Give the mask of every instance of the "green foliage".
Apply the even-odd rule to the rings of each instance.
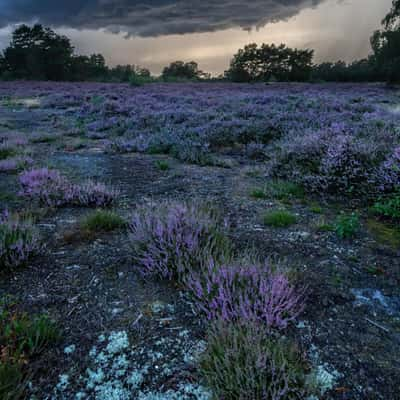
[[[251,196],[257,199],[261,199],[274,198],[283,201],[288,201],[292,199],[304,197],[304,191],[302,187],[294,183],[288,181],[280,180],[275,180],[268,183],[263,189],[259,188],[254,189],[251,193]]]
[[[264,214],[263,219],[265,225],[272,226],[277,228],[281,228],[288,227],[296,223],[297,219],[295,215],[285,210],[276,210],[274,211],[269,211]]]
[[[391,247],[395,250],[398,250],[400,247],[400,227],[396,226],[392,226],[388,224],[378,221],[374,219],[369,219],[367,222],[368,229],[378,243]]]
[[[376,215],[387,218],[394,219],[400,219],[400,191],[390,197],[381,200],[375,203],[373,207],[373,211]]]
[[[204,77],[204,73],[198,69],[198,65],[195,61],[187,62],[179,61],[175,61],[168,66],[163,69],[162,74],[162,79],[167,82],[178,82],[181,80],[186,81],[197,80]]]
[[[12,363],[0,361],[0,399],[5,400],[16,400],[21,399],[24,393],[27,383],[19,365]]]
[[[345,214],[341,214],[341,215],[337,217],[334,227],[335,231],[339,238],[344,239],[351,238],[356,235],[360,228],[360,224],[359,217],[356,213],[352,213],[349,215]]]
[[[7,146],[2,146],[4,147],[0,147],[0,160],[3,160],[11,157],[17,155],[18,152],[16,148],[15,147]]]
[[[31,317],[26,314],[18,311],[16,305],[8,297],[0,303],[0,399],[16,400],[23,397],[24,392],[29,371],[29,362],[32,357],[36,356],[45,350],[45,348],[59,339],[60,333],[55,323],[46,315]]]
[[[133,71],[129,78],[129,83],[131,86],[138,87],[142,86],[146,84],[154,82],[153,78],[151,77],[149,72],[147,71],[149,70],[140,70],[136,71],[137,70]]]
[[[244,325],[220,323],[214,325],[208,332],[208,346],[200,361],[200,373],[207,384],[212,390],[216,399],[242,400],[247,399],[261,400],[265,399],[278,400],[304,399],[307,394],[304,363],[295,347],[287,340],[274,338],[261,327],[252,323]]]
[[[236,53],[231,61],[229,70],[225,72],[226,77],[231,80],[236,82],[267,81],[273,80],[284,81],[306,81],[309,79],[312,67],[312,62],[314,50],[304,50],[292,49],[283,44],[278,46],[263,44],[259,47],[254,43],[245,46]]]
[[[170,166],[167,161],[161,160],[157,160],[155,163],[156,167],[160,170],[162,171],[166,171],[170,169]]]
[[[81,229],[90,233],[103,232],[109,232],[123,227],[127,224],[122,217],[112,211],[104,210],[96,210],[83,219],[80,225]]]

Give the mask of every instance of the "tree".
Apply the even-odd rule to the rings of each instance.
[[[378,69],[381,75],[390,82],[400,82],[400,0],[393,0],[391,9],[382,22],[384,26],[384,30],[375,32],[371,38],[371,44]]]
[[[312,68],[313,50],[301,50],[288,48],[283,44],[278,46],[274,45],[263,44],[259,47],[254,43],[245,46],[243,49],[239,49],[231,61],[229,70],[225,74],[228,79],[237,82],[268,81],[275,78],[280,81],[305,81],[309,79]]]
[[[178,79],[189,80],[195,80],[200,79],[203,74],[203,72],[198,69],[198,64],[193,61],[186,63],[182,61],[175,61],[168,66],[163,69],[162,73],[162,77],[165,81]]]
[[[4,50],[4,57],[6,69],[10,71],[15,78],[55,80],[65,80],[68,76],[71,60],[73,52],[73,48],[68,38],[57,34],[49,28],[45,28],[41,25],[37,24],[32,27],[25,25],[20,26],[13,32],[11,44]]]
[[[400,20],[400,0],[392,0],[392,7],[391,9],[382,22],[386,29],[393,29],[397,28]]]

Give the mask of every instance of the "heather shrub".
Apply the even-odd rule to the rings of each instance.
[[[198,206],[178,203],[166,203],[158,206],[154,206],[140,210],[133,215],[130,225],[130,238],[135,254],[135,259],[141,267],[142,276],[157,276],[162,278],[182,280],[188,273],[199,269],[211,259],[221,261],[229,257],[230,251],[230,244],[221,226],[221,222],[214,212]]]
[[[284,329],[301,313],[304,307],[305,299],[305,289],[295,287],[284,273],[275,271],[268,264],[260,265],[253,264],[247,265],[224,265],[220,266],[211,260],[201,271],[194,272],[187,278],[186,283],[194,299],[197,310],[210,320],[221,319],[225,321],[237,321],[241,322],[252,321],[257,321],[271,328]]]
[[[255,323],[241,324],[234,324],[218,321],[209,329],[207,337],[207,348],[200,361],[200,374],[211,389],[216,399],[242,400],[246,399],[259,400],[300,400],[306,398],[307,392],[305,372],[305,364],[297,349],[289,340],[281,338],[275,338]]]
[[[22,221],[16,217],[11,216],[6,210],[0,216],[0,269],[18,267],[26,263],[31,256],[37,253],[40,249],[39,241],[36,233],[29,221]]]
[[[359,217],[356,213],[352,213],[349,215],[345,214],[341,214],[341,215],[337,217],[334,227],[336,234],[342,239],[350,238],[354,237],[360,228],[360,224]]]
[[[264,224],[270,226],[278,228],[283,228],[288,227],[296,223],[298,221],[297,220],[296,216],[288,211],[284,210],[274,210],[264,213],[263,220]]]
[[[0,160],[0,172],[11,172],[21,170],[33,164],[33,159],[29,157],[23,156],[16,156],[14,157],[9,158],[2,160]]]
[[[20,176],[20,183],[22,187],[19,195],[38,201],[43,204],[50,207],[60,207],[69,205],[74,206],[101,207],[106,207],[111,205],[119,193],[115,189],[109,188],[103,184],[90,181],[80,184],[76,184],[71,182],[57,171],[45,168],[40,169],[34,169],[23,172]]]
[[[398,161],[395,154],[390,156],[393,140],[390,144],[371,135],[371,136],[347,132],[342,125],[337,124],[324,131],[313,131],[293,137],[288,135],[281,141],[272,166],[273,175],[300,183],[310,190],[318,192],[325,191],[333,193],[367,193],[379,190],[391,190],[395,182],[400,180],[399,173],[394,166]]]

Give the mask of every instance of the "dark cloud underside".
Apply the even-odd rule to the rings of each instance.
[[[128,35],[149,36],[156,36],[170,34],[181,34],[199,32],[209,32],[234,27],[240,27],[246,29],[289,18],[295,15],[305,8],[315,6],[325,0],[219,0],[141,0],[69,0],[65,1],[47,0],[0,0],[0,28],[15,23],[36,21],[57,27],[68,27],[80,29],[97,29],[104,28],[114,32],[126,31]]]

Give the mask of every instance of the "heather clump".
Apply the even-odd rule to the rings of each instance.
[[[209,329],[207,339],[208,343],[207,348],[200,361],[200,374],[213,392],[215,398],[238,400],[246,399],[269,400],[298,400],[306,398],[308,393],[306,379],[306,366],[304,361],[295,346],[287,339],[273,337],[264,329],[252,322],[245,325],[231,324],[222,321],[218,321]]]
[[[90,180],[82,184],[76,184],[71,182],[56,170],[45,168],[33,169],[23,172],[20,176],[20,183],[22,187],[20,195],[37,201],[49,207],[76,206],[99,207],[106,207],[111,205],[118,195],[118,192],[102,183],[95,182]]]
[[[272,171],[274,175],[295,181],[303,185],[310,190],[318,192],[326,191],[331,193],[370,194],[382,190],[392,190],[393,186],[400,180],[399,175],[397,153],[391,154],[394,143],[394,138],[389,139],[384,135],[378,140],[377,132],[371,132],[367,135],[359,131],[353,127],[349,127],[342,124],[336,124],[323,131],[310,131],[296,137],[288,136],[281,141],[272,166]]]
[[[294,321],[304,308],[305,298],[305,289],[295,287],[283,272],[276,271],[268,264],[258,265],[249,263],[225,264],[220,266],[211,261],[200,271],[192,273],[187,280],[186,283],[194,300],[198,312],[204,315],[207,319],[212,320],[220,319],[224,321],[233,321],[241,323],[246,323],[250,321],[257,322],[270,328],[283,329],[287,327],[290,322]]]
[[[2,160],[0,160],[0,172],[12,172],[16,171],[21,170],[33,164],[33,160],[31,157],[23,156],[17,156],[9,158]]]
[[[40,249],[39,240],[37,234],[32,225],[29,221],[24,221],[15,216],[12,216],[7,210],[0,214],[0,270],[15,268],[24,264],[28,261],[30,257],[37,253]]]
[[[221,261],[229,257],[230,251],[230,245],[222,227],[219,219],[212,211],[194,205],[175,203],[166,203],[158,206],[154,206],[140,210],[133,215],[130,225],[130,238],[135,254],[135,258],[140,266],[143,276],[157,276],[162,278],[182,280],[185,276],[193,271],[201,269],[210,259]]]

